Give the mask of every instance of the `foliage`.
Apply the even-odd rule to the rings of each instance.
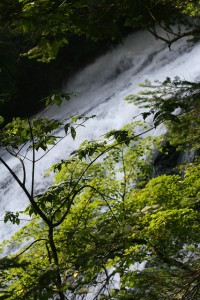
[[[167,124],[167,126],[169,133],[170,141],[172,145],[175,145],[178,150],[187,150],[185,149],[192,150],[190,149],[198,150],[200,147],[199,137],[200,135],[200,127],[199,112],[199,108],[198,106],[186,114],[181,115],[180,118],[180,123],[175,126],[173,123]]]
[[[153,168],[151,160],[153,148],[161,147],[162,138],[141,138],[143,134],[165,121],[169,129],[170,142],[181,148],[187,146],[199,149],[199,120],[194,118],[199,113],[199,84],[168,78],[162,83],[157,81],[154,85],[147,81],[143,86],[149,88],[139,95],[128,97],[128,101],[137,103],[148,110],[142,113],[144,119],[153,114],[153,127],[145,127],[137,133],[137,126],[143,126],[140,122],[132,123],[119,130],[113,130],[105,135],[103,139],[95,141],[86,141],[66,159],[53,166],[48,172],[55,172],[55,182],[39,194],[35,194],[36,164],[67,135],[76,138],[76,129],[87,121],[88,117],[74,116],[69,120],[60,121],[47,119],[42,116],[37,119],[25,120],[17,118],[0,130],[1,147],[20,161],[23,172],[23,179],[19,178],[4,159],[0,156],[0,161],[13,177],[29,200],[29,206],[22,212],[6,212],[3,222],[20,223],[21,213],[27,214],[31,219],[29,223],[23,227],[8,241],[4,241],[1,246],[1,254],[0,299],[16,300],[83,299],[92,294],[93,299],[199,299],[199,204],[200,168],[198,163],[187,165],[173,175],[164,175],[153,178]],[[169,45],[183,36],[199,35],[198,1],[134,1],[86,1],[57,1],[41,0],[37,1],[22,0],[10,2],[3,1],[0,6],[6,8],[0,17],[2,22],[1,26],[16,34],[23,33],[30,47],[24,54],[39,61],[48,62],[55,59],[60,47],[68,43],[68,38],[71,34],[84,35],[94,39],[121,39],[121,26],[147,28],[155,37],[160,38]],[[69,100],[70,95],[57,93],[45,99],[47,105],[61,105],[63,98]],[[31,185],[27,185],[25,160],[31,163]],[[160,37],[156,30],[155,23],[173,37],[168,39]],[[172,28],[175,20],[186,26],[186,32],[179,28],[175,33]],[[57,136],[57,130],[63,128],[63,136]],[[12,20],[6,21],[12,11]],[[183,139],[187,133],[187,140]]]
[[[153,117],[152,121],[155,127],[164,122],[167,127],[169,134],[169,140],[172,145],[176,146],[177,150],[194,149],[200,149],[199,136],[200,128],[199,119],[200,95],[199,82],[182,81],[179,77],[175,77],[172,81],[169,77],[164,82],[156,81],[153,83],[146,81],[139,86],[146,88],[139,93],[140,94],[127,96],[126,99],[129,103],[133,103],[146,110],[141,113],[144,120],[148,117]]]
[[[146,110],[142,114],[143,118],[145,119],[149,116],[153,115],[153,122],[155,127],[164,121],[168,120],[180,123],[179,114],[183,114],[189,111],[195,111],[199,106],[200,84],[197,82],[182,81],[179,77],[175,77],[173,81],[169,78],[162,82],[156,80],[153,84],[147,80],[139,86],[146,89],[140,92],[136,95],[130,95],[125,98],[129,103],[134,103],[140,107]]]
[[[184,36],[198,35],[199,33],[198,11],[198,1],[192,1],[188,2],[179,0],[173,1],[168,0],[156,1],[146,0],[142,2],[138,0],[134,2],[130,0],[118,1],[109,0],[93,1],[84,0],[80,1],[75,0],[71,1],[60,1],[40,0],[36,1],[25,0],[14,1],[12,4],[2,3],[2,24],[11,31],[17,33],[24,33],[26,39],[29,39],[29,46],[28,50],[24,51],[24,55],[44,62],[48,62],[56,58],[60,48],[68,44],[70,35],[84,35],[95,40],[104,40],[109,39],[118,40],[122,40],[123,27],[134,28],[147,28],[154,36],[163,40],[170,46],[174,42]],[[169,38],[165,38],[156,31],[155,24],[157,24],[172,36]],[[176,23],[186,25],[186,30],[180,29],[174,30],[172,26]],[[9,18],[5,17],[9,15],[15,17]]]
[[[158,139],[149,138],[143,139],[139,138],[127,147],[119,144],[109,144],[109,151],[102,161],[95,160],[99,155],[99,148],[90,157],[93,161],[86,161],[76,153],[69,159],[50,168],[56,173],[54,185],[40,195],[36,196],[35,201],[54,225],[54,239],[59,259],[59,270],[62,282],[61,287],[67,298],[74,299],[80,295],[84,298],[88,293],[93,292],[94,299],[139,299],[161,299],[179,296],[185,294],[198,296],[199,236],[199,202],[200,168],[198,164],[186,167],[184,177],[179,175],[165,175],[150,179],[153,170],[144,157],[150,153],[152,148],[151,143]],[[1,295],[10,299],[48,299],[57,294],[56,264],[52,259],[52,252],[49,239],[49,230],[47,224],[36,216],[25,226],[7,243],[7,247],[14,244],[18,248],[23,241],[28,239],[28,245],[20,249],[20,253],[11,257],[18,262],[19,266],[3,271],[3,276],[9,280],[9,285]],[[29,206],[26,211],[32,216],[37,213]],[[114,283],[116,275],[119,279],[119,283]],[[138,267],[143,261],[143,269]],[[26,267],[20,266],[21,263],[26,263]],[[126,130],[134,127],[133,123]],[[100,153],[104,152],[101,147]]]
[[[142,138],[137,128],[143,126],[142,122],[134,122],[119,130],[113,130],[105,135],[103,140],[84,142],[69,158],[54,165],[49,171],[55,173],[55,183],[40,194],[34,196],[34,175],[32,179],[32,187],[30,193],[26,188],[25,181],[21,182],[1,157],[1,161],[8,169],[26,193],[30,203],[25,212],[33,219],[9,240],[2,245],[2,249],[20,249],[18,253],[2,259],[5,265],[1,274],[2,289],[0,295],[2,299],[50,299],[54,297],[61,299],[83,299],[92,293],[94,299],[178,299],[177,297],[199,298],[199,204],[200,168],[198,164],[187,165],[176,175],[163,175],[152,179],[153,169],[151,162],[152,148],[160,147],[161,139],[152,137]],[[42,119],[29,121],[17,119],[2,129],[2,144],[10,153],[19,157],[22,149],[20,145],[28,143],[27,151],[34,153],[41,148],[45,151],[59,139],[53,132],[63,126],[66,134],[71,133],[72,138],[75,138],[75,124],[89,119],[82,116],[74,116],[71,123],[62,123],[55,120]],[[169,106],[162,103],[161,98],[156,98],[146,104],[149,109],[152,105],[158,110],[168,109],[170,113],[181,104],[181,108],[187,111],[189,106],[185,106],[182,98],[190,100],[190,93],[185,97],[187,85],[166,80],[161,94],[165,96],[171,84],[174,93],[177,88],[176,102],[171,101]],[[20,212],[6,212],[5,222],[20,223]],[[194,101],[198,88],[195,89],[189,111],[184,116],[193,112],[192,106],[199,103]],[[33,156],[32,160],[33,172],[38,160]],[[151,129],[142,127],[142,133]],[[143,92],[149,97],[152,93]],[[165,114],[159,121],[165,120]]]
[[[16,235],[9,243],[20,246],[24,239],[31,237],[35,241],[23,251],[23,261],[28,262],[24,273],[23,268],[17,269],[13,268],[13,274],[10,270],[5,272],[4,276],[9,277],[9,283],[8,290],[2,294],[2,298],[9,294],[9,299],[12,299],[11,294],[17,299],[32,299],[32,297],[39,297],[39,299],[47,299],[53,294],[60,294],[60,299],[62,299],[61,287],[60,276],[64,276],[63,259],[67,261],[65,255],[62,251],[64,243],[63,238],[60,234],[62,231],[65,237],[66,235],[65,229],[69,230],[69,239],[66,243],[71,243],[71,230],[78,225],[80,216],[82,217],[100,213],[102,209],[109,208],[109,214],[115,218],[115,222],[119,223],[115,215],[112,207],[116,201],[118,196],[116,189],[125,197],[130,188],[123,185],[123,181],[116,178],[117,172],[126,173],[126,181],[134,185],[138,179],[138,174],[140,174],[140,181],[147,179],[151,170],[143,156],[147,154],[152,148],[148,146],[149,138],[146,141],[142,140],[137,144],[133,144],[125,154],[122,146],[118,146],[118,141],[113,144],[99,143],[101,146],[100,150],[92,144],[85,142],[81,147],[87,149],[87,155],[93,160],[90,162],[82,161],[85,155],[80,156],[80,153],[74,152],[72,158],[55,165],[51,170],[58,171],[56,178],[55,185],[49,188],[41,194],[33,197],[33,190],[29,193],[26,189],[25,182],[21,182],[13,172],[11,173],[26,193],[31,204],[26,211],[31,216],[38,216],[19,232]],[[45,129],[44,124],[35,122],[31,124],[21,123],[17,119],[18,123],[14,127],[8,126],[4,129],[14,133],[19,125],[19,131],[15,133],[19,139],[15,143],[24,141],[25,133],[27,132],[26,140],[32,142],[33,152],[38,149],[36,141],[41,134],[39,128]],[[9,220],[14,223],[19,223],[19,213],[6,212],[5,221]],[[122,132],[128,131],[128,135],[132,134],[132,139],[136,140],[140,138],[133,135],[135,126],[142,125],[137,123],[126,126]],[[47,132],[51,134],[51,131],[61,125],[56,123],[56,127],[50,127],[55,123],[54,119],[47,127]],[[108,155],[104,158],[105,164],[95,162],[102,154],[108,152]],[[71,256],[75,255],[74,251],[81,251],[81,248],[72,250]],[[123,165],[117,166],[120,162],[119,155],[123,160]],[[18,259],[20,264],[21,258],[21,254],[13,259]],[[59,276],[52,275],[52,271],[55,275],[59,267]],[[1,157],[1,162],[10,170],[6,164]],[[20,124],[24,125],[24,132],[20,128]],[[11,147],[18,150],[17,146],[12,144]],[[62,285],[62,289],[68,289],[68,286]],[[7,132],[8,139],[7,144],[11,140]],[[41,265],[37,260],[39,256],[41,260]],[[33,166],[38,161],[33,159]],[[127,135],[125,135],[125,143],[127,143]],[[44,284],[40,288],[40,281]],[[125,158],[127,155],[127,160],[125,166]],[[36,258],[35,266],[33,257]],[[73,121],[80,119],[76,117]],[[113,131],[108,136],[113,135]],[[22,131],[21,136],[18,134]],[[128,138],[130,143],[131,137]],[[141,159],[137,160],[140,155]],[[112,162],[114,157],[115,163]],[[107,180],[103,177],[107,176]],[[20,157],[19,151],[17,154]],[[131,160],[133,165],[130,165]],[[70,256],[67,259],[71,260]],[[18,275],[18,270],[21,275]],[[4,144],[5,147],[9,145]],[[41,228],[41,221],[43,224]]]

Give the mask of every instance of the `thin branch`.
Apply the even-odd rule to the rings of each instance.
[[[91,161],[87,166],[77,181],[76,184],[72,190],[71,193],[72,194],[83,177],[84,175],[91,166],[96,161],[103,155],[108,152],[112,149],[124,143],[125,142],[127,142],[135,139],[136,138],[137,138],[151,131],[156,127],[154,126],[149,129],[148,129],[143,132],[136,135],[132,136],[128,138],[124,141],[120,142],[118,142],[115,144],[108,147],[104,150]]]
[[[18,157],[23,158],[23,160],[26,160],[32,163],[32,159],[28,158],[27,157],[23,155],[18,153],[18,155],[17,153]],[[27,155],[27,154],[26,153],[26,155]]]
[[[79,192],[84,188],[87,187],[92,187],[90,186],[85,185],[76,190],[76,189],[79,183],[83,177],[86,172],[96,160],[109,151],[119,145],[124,143],[125,141],[121,141],[123,142],[118,142],[115,144],[109,147],[108,147],[104,150],[95,158],[90,162],[82,173],[78,180],[77,180],[75,185],[67,198],[67,200],[61,204],[60,208],[62,208],[65,204],[66,201],[69,201],[69,204],[67,210],[59,221],[53,224],[53,227],[57,227],[58,226],[62,223],[69,212],[70,209],[72,204],[73,204],[74,199]],[[128,141],[132,140],[144,134],[149,132],[155,128],[156,127],[150,127],[152,128],[148,129],[143,132],[131,137],[127,138],[126,141]],[[70,201],[70,198],[72,195],[72,199]]]
[[[25,221],[29,222],[33,219],[27,219],[19,218],[20,221]],[[5,223],[4,219],[0,219],[0,222],[4,222]]]
[[[92,198],[93,195],[91,195],[91,196],[85,204],[85,206],[84,206],[80,215],[77,220],[76,225],[75,223],[75,227],[73,231],[74,231],[75,234],[77,230],[82,217],[87,206],[90,202]],[[85,226],[87,225],[85,224],[84,224]]]
[[[58,6],[60,7],[67,1],[65,0]]]
[[[40,161],[45,155],[46,157],[47,152],[48,153],[59,143],[71,133],[68,133],[62,137],[61,136],[59,140],[55,142],[55,144],[51,147],[41,156],[37,159],[34,161],[36,162]],[[74,128],[76,129],[84,124],[87,120],[85,120],[80,124],[79,124]]]
[[[200,29],[195,29],[181,33],[180,34],[176,33],[168,28],[167,28],[160,23],[156,18],[148,7],[145,8],[148,10],[148,11],[154,22],[158,24],[165,32],[176,36],[170,39],[169,35],[167,33],[168,38],[168,40],[159,35],[154,31],[152,30],[148,27],[143,24],[141,24],[142,26],[143,27],[148,31],[155,37],[165,42],[168,46],[171,51],[171,45],[180,39],[184,37],[195,35],[200,33]]]
[[[27,189],[26,188],[15,173],[4,160],[1,156],[0,159],[0,160],[7,169],[11,175],[12,175],[15,180],[23,190],[27,196],[29,200],[31,197],[31,196]]]
[[[159,35],[154,31],[149,28],[146,28],[152,35],[158,39],[162,40],[163,41],[167,44],[170,50],[171,50],[171,45],[177,41],[184,37],[190,36],[194,34],[199,34],[200,32],[200,30],[194,30],[196,29],[189,31],[185,32],[180,35],[177,36],[173,38],[168,40]]]
[[[20,253],[16,256],[13,258],[13,260],[17,259],[17,258],[27,251],[29,249],[36,243],[40,241],[49,241],[47,239],[41,238],[42,239],[38,239],[33,242],[26,248]]]
[[[63,207],[63,206],[66,202],[67,201],[69,201],[68,206],[66,211],[61,218],[60,221],[57,222],[53,224],[53,227],[57,227],[58,226],[63,222],[70,210],[73,203],[74,199],[79,192],[84,188],[85,188],[85,186],[81,186],[83,187],[79,188],[73,196],[71,200],[70,201],[70,197],[68,195],[67,200],[63,203],[62,203],[60,207],[59,208],[59,209]],[[58,211],[57,209],[56,212],[54,214]]]
[[[121,226],[112,209],[110,205],[103,194],[94,187],[89,185],[84,186],[87,187],[88,187],[92,189],[98,193],[103,199],[106,203],[113,216],[115,220],[119,227],[120,226]]]
[[[151,16],[155,23],[157,23],[160,27],[161,28],[166,32],[178,37],[179,36],[176,32],[175,34],[172,30],[170,30],[162,25],[155,17],[151,11],[148,7],[146,7],[149,12],[150,16]]]
[[[100,288],[98,292],[93,299],[93,300],[97,300],[99,297],[101,293],[106,287],[111,277],[116,274],[116,273],[115,269],[111,274],[106,276],[106,279],[104,283],[101,288]],[[103,267],[104,269],[105,272],[105,267]]]
[[[51,258],[50,251],[48,245],[48,243],[44,244],[46,245],[47,252],[48,254],[49,262],[51,265]]]
[[[50,221],[37,204],[34,200],[34,199],[23,184],[18,177],[14,172],[4,160],[1,156],[0,159],[0,160],[10,173],[18,184],[22,189],[26,195],[32,205],[34,209],[40,216],[44,222],[50,226],[52,225]]]
[[[54,106],[55,104],[55,102],[51,103],[48,107],[47,106],[45,110],[44,108],[44,111],[39,115],[38,119],[41,119],[43,115],[44,116],[50,109],[50,108]],[[42,102],[48,98],[48,97],[41,99],[41,103]]]
[[[34,190],[35,176],[35,145],[33,133],[32,127],[29,117],[28,120],[30,132],[32,143],[32,173],[31,188],[31,196],[33,199],[34,194]]]
[[[107,286],[107,290],[109,298],[110,300],[111,298],[110,291],[109,290],[109,286],[111,278],[110,278],[106,267],[104,266],[102,266],[104,270],[106,277]],[[113,270],[112,274],[115,275],[113,274],[114,272]]]
[[[26,141],[19,149],[17,153],[17,155],[20,155],[21,150],[28,144],[28,141]],[[26,150],[26,156],[27,154],[28,150]],[[25,156],[24,156],[25,159],[27,157]]]
[[[155,247],[156,246],[151,245],[152,249],[153,249],[160,260],[165,263],[171,266],[175,266],[185,271],[190,271],[190,272],[192,271],[191,268],[180,261],[176,260],[176,259],[165,256],[165,254],[164,254]]]
[[[185,290],[185,292],[183,296],[184,297],[188,295],[190,295],[188,294],[192,291],[189,291],[191,284],[195,282],[200,276],[200,270],[198,270],[198,271],[185,285],[172,296],[171,300],[175,300],[176,299],[175,297],[181,293],[181,292]],[[198,282],[197,287],[199,284]],[[196,287],[195,285],[194,289]]]
[[[122,156],[121,155],[122,159],[122,163],[123,167],[124,179],[123,189],[122,200],[123,208],[123,212],[125,212],[125,205],[124,201],[125,203],[125,198],[127,186],[127,181],[126,170],[125,166],[124,157],[123,148],[121,152]]]
[[[11,155],[19,159],[20,162],[22,166],[23,174],[23,184],[25,187],[26,179],[26,171],[25,166],[23,161],[19,155],[18,155],[14,152],[12,151],[8,148],[6,148],[6,151]]]

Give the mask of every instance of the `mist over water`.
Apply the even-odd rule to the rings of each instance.
[[[155,39],[149,33],[140,31],[127,37],[124,43],[101,57],[74,76],[67,85],[63,86],[63,91],[75,94],[69,102],[63,103],[61,107],[52,107],[48,112],[47,117],[62,120],[69,116],[76,114],[96,115],[96,118],[89,120],[84,127],[78,129],[77,133],[77,137],[75,141],[68,137],[61,142],[41,160],[36,164],[35,193],[41,191],[52,182],[52,178],[45,178],[44,175],[46,171],[51,165],[68,156],[82,141],[95,139],[112,129],[118,129],[127,123],[132,121],[134,116],[138,115],[140,111],[138,108],[126,103],[123,99],[128,95],[139,91],[138,84],[144,82],[145,79],[152,80],[164,80],[167,76],[172,78],[178,75],[181,79],[190,80],[194,80],[200,76],[200,46],[197,44],[193,47],[183,39],[173,45],[170,51],[166,44],[161,41]],[[25,208],[28,203],[25,195],[5,168],[1,164],[0,185],[0,219],[2,220],[6,211],[19,211]],[[0,221],[0,240],[7,238],[20,227],[15,226],[10,223],[6,224]],[[3,157],[17,175],[21,178],[22,174],[21,166],[17,160],[7,154],[3,154]],[[27,170],[27,178],[31,177],[31,169],[27,160],[26,164]],[[153,134],[157,134],[162,133],[164,127],[158,127]],[[27,181],[27,188],[30,189],[30,182]]]

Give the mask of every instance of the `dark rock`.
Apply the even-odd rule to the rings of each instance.
[[[173,146],[167,141],[163,147],[162,152],[158,150],[155,150],[153,157],[153,164],[154,170],[153,177],[155,177],[162,174],[170,174],[174,172],[174,170],[180,162],[180,158],[182,154],[182,152],[175,149],[177,148]]]

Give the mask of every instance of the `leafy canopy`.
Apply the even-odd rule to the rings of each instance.
[[[155,138],[147,138],[139,141],[128,148],[120,145],[110,150],[102,162],[93,163],[88,169],[90,162],[82,161],[77,156],[51,168],[56,171],[55,184],[42,194],[36,197],[36,201],[45,214],[60,225],[54,229],[54,237],[59,259],[59,269],[62,280],[62,290],[66,292],[67,298],[93,293],[94,299],[104,295],[105,299],[128,299],[128,294],[134,299],[160,299],[164,297],[170,298],[178,294],[191,293],[198,288],[197,272],[199,261],[199,179],[200,170],[199,165],[195,165],[186,167],[184,178],[180,175],[164,175],[151,179],[152,168],[144,158],[151,151],[150,142],[156,142]],[[48,237],[48,228],[45,223],[41,221],[29,207],[27,211],[33,218],[28,225],[23,227],[7,244],[17,247],[26,239],[31,247],[20,248],[20,255],[10,256],[20,265],[3,272],[5,277],[10,280],[6,292],[8,299],[48,299],[57,293],[55,278],[56,267],[52,260]],[[119,283],[113,283],[116,275]],[[136,269],[142,263],[144,268]],[[65,217],[61,223],[63,213]],[[25,262],[27,267],[22,267]],[[184,287],[189,284],[189,288]]]
[[[109,39],[118,40],[122,40],[124,28],[144,28],[149,30],[156,38],[160,38],[167,43],[170,47],[172,43],[185,36],[199,36],[199,1],[182,1],[160,0],[154,1],[150,0],[140,1],[122,0],[124,1],[103,0],[93,1],[83,0],[79,1],[75,0],[70,1],[56,0],[58,1],[46,0],[40,0],[36,1],[28,0],[16,0],[12,1],[3,1],[1,5],[2,9],[1,17],[2,21],[2,27],[7,29],[17,34],[24,34],[25,39],[27,39],[27,46],[24,54],[39,61],[48,62],[56,58],[60,48],[68,44],[70,35],[82,35],[97,40],[104,40]],[[168,39],[158,33],[155,25],[159,25],[168,35]],[[177,23],[185,25],[185,29],[179,27],[176,31],[173,26]]]
[[[23,161],[21,143],[28,144],[27,151],[32,153],[32,186],[29,192],[26,187],[26,180],[20,180],[1,157],[1,161],[10,172],[26,194],[30,203],[23,213],[32,218],[29,223],[21,228],[9,241],[5,241],[1,246],[2,251],[7,247],[9,254],[2,258],[1,291],[1,299],[38,299],[45,300],[54,298],[61,299],[86,299],[89,294],[94,299],[177,299],[181,297],[196,299],[199,295],[199,203],[200,169],[198,161],[171,170],[171,174],[154,177],[153,158],[154,147],[162,151],[163,137],[142,137],[143,133],[150,130],[165,120],[170,128],[169,140],[175,144],[181,127],[185,119],[192,120],[192,114],[199,109],[198,84],[187,82],[182,82],[177,78],[173,80],[167,79],[162,83],[158,82],[156,84],[144,83],[149,88],[137,97],[130,96],[127,100],[136,102],[146,107],[154,116],[154,125],[149,128],[140,121],[129,124],[120,130],[112,130],[99,140],[83,142],[68,158],[52,166],[49,172],[55,174],[54,184],[39,194],[34,193],[34,181],[35,171],[38,161],[34,154],[40,149],[47,151],[63,138],[55,135],[54,131],[63,126],[66,135],[70,133],[74,140],[76,128],[89,119],[82,116],[74,116],[71,123],[67,120],[61,123],[56,120],[39,119],[31,121],[15,120],[0,132],[4,135],[3,146],[13,155],[21,159],[22,167],[26,168]],[[22,212],[7,212],[4,221],[19,224]],[[195,144],[192,133],[188,135],[187,144],[195,148],[199,143],[198,139]],[[198,127],[198,120],[194,119],[193,126],[185,126],[185,134]],[[172,117],[176,108],[182,109],[176,118]],[[142,114],[145,119],[148,111]],[[180,145],[184,146],[180,140]],[[10,253],[14,250],[15,254]]]

